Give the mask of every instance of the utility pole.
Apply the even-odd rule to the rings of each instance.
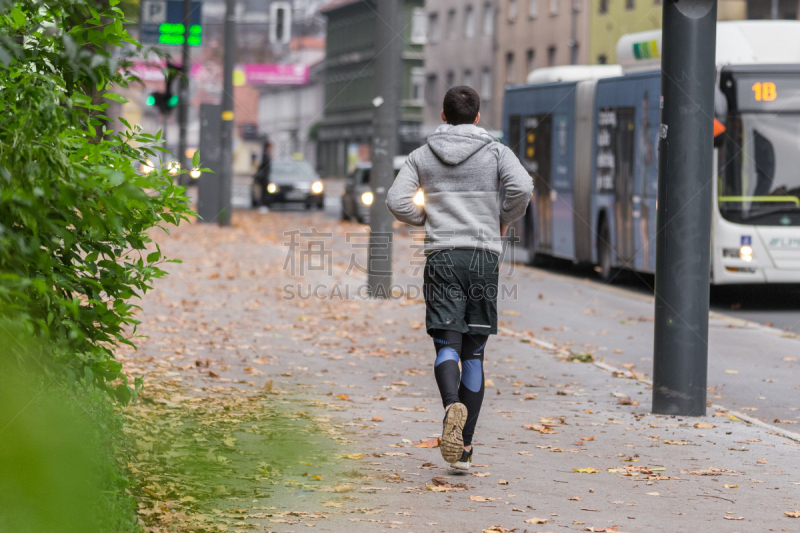
[[[370,207],[370,234],[368,254],[368,287],[370,296],[374,298],[389,298],[392,279],[392,266],[393,218],[386,206],[387,193],[394,180],[394,158],[397,151],[400,88],[402,84],[401,77],[401,51],[404,39],[399,35],[402,0],[380,0],[377,7],[375,50],[376,55],[374,75],[376,95],[373,101],[375,108],[373,127],[372,169],[370,179],[373,201]]]
[[[219,205],[221,209],[218,221],[220,226],[229,226],[231,222],[231,203],[233,176],[233,127],[234,123],[233,98],[233,74],[236,51],[236,27],[235,14],[236,0],[225,0],[225,15],[223,81],[221,136],[222,153],[221,158],[221,171],[219,181]]]
[[[662,65],[662,112],[660,124],[655,292],[655,336],[652,413],[702,417],[706,413],[709,301],[710,249],[712,194],[713,127],[717,0],[665,0],[663,6]]]
[[[184,40],[182,46],[182,62],[179,93],[178,112],[179,130],[178,157],[177,159],[183,170],[188,168],[186,153],[187,147],[187,128],[189,109],[189,96],[190,56],[189,42],[191,21],[192,0],[183,0],[183,12]]]
[[[771,19],[776,21],[779,17],[779,0],[771,0]]]

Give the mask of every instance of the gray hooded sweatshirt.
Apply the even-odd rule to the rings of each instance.
[[[474,125],[450,125],[444,124],[428,137],[428,143],[410,154],[388,193],[387,206],[396,219],[414,226],[424,226],[426,231],[425,246],[426,255],[436,250],[459,248],[488,250],[499,254],[503,251],[499,224],[509,225],[524,215],[533,191],[533,180],[510,149],[494,139],[483,129]],[[414,204],[413,199],[419,189],[424,191],[425,207]],[[499,195],[501,183],[504,187],[505,193],[501,206]]]

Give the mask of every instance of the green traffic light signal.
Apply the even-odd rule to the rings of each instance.
[[[179,102],[179,95],[175,94],[174,94],[172,95],[171,95],[168,101],[168,107],[172,108],[177,106]]]
[[[156,101],[155,96],[151,94],[151,95],[148,96],[146,100],[146,104],[147,106],[151,106],[155,105]]]

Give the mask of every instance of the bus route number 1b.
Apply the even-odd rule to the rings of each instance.
[[[776,85],[772,82],[756,82],[752,87],[756,101],[774,101],[777,97]]]

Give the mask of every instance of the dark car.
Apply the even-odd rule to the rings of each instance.
[[[369,184],[372,166],[372,162],[362,162],[357,164],[355,171],[348,178],[341,198],[342,204],[341,216],[343,220],[355,220],[361,223],[368,223],[370,217],[369,213],[373,198],[373,195]],[[404,163],[407,156],[403,155],[394,157],[394,169],[395,177]]]
[[[324,209],[324,186],[318,175],[308,161],[287,159],[272,161],[267,192],[267,206],[290,203],[303,204],[307,210],[315,207],[319,209]],[[261,191],[260,185],[254,180],[252,184],[252,207],[262,206],[260,197]]]

